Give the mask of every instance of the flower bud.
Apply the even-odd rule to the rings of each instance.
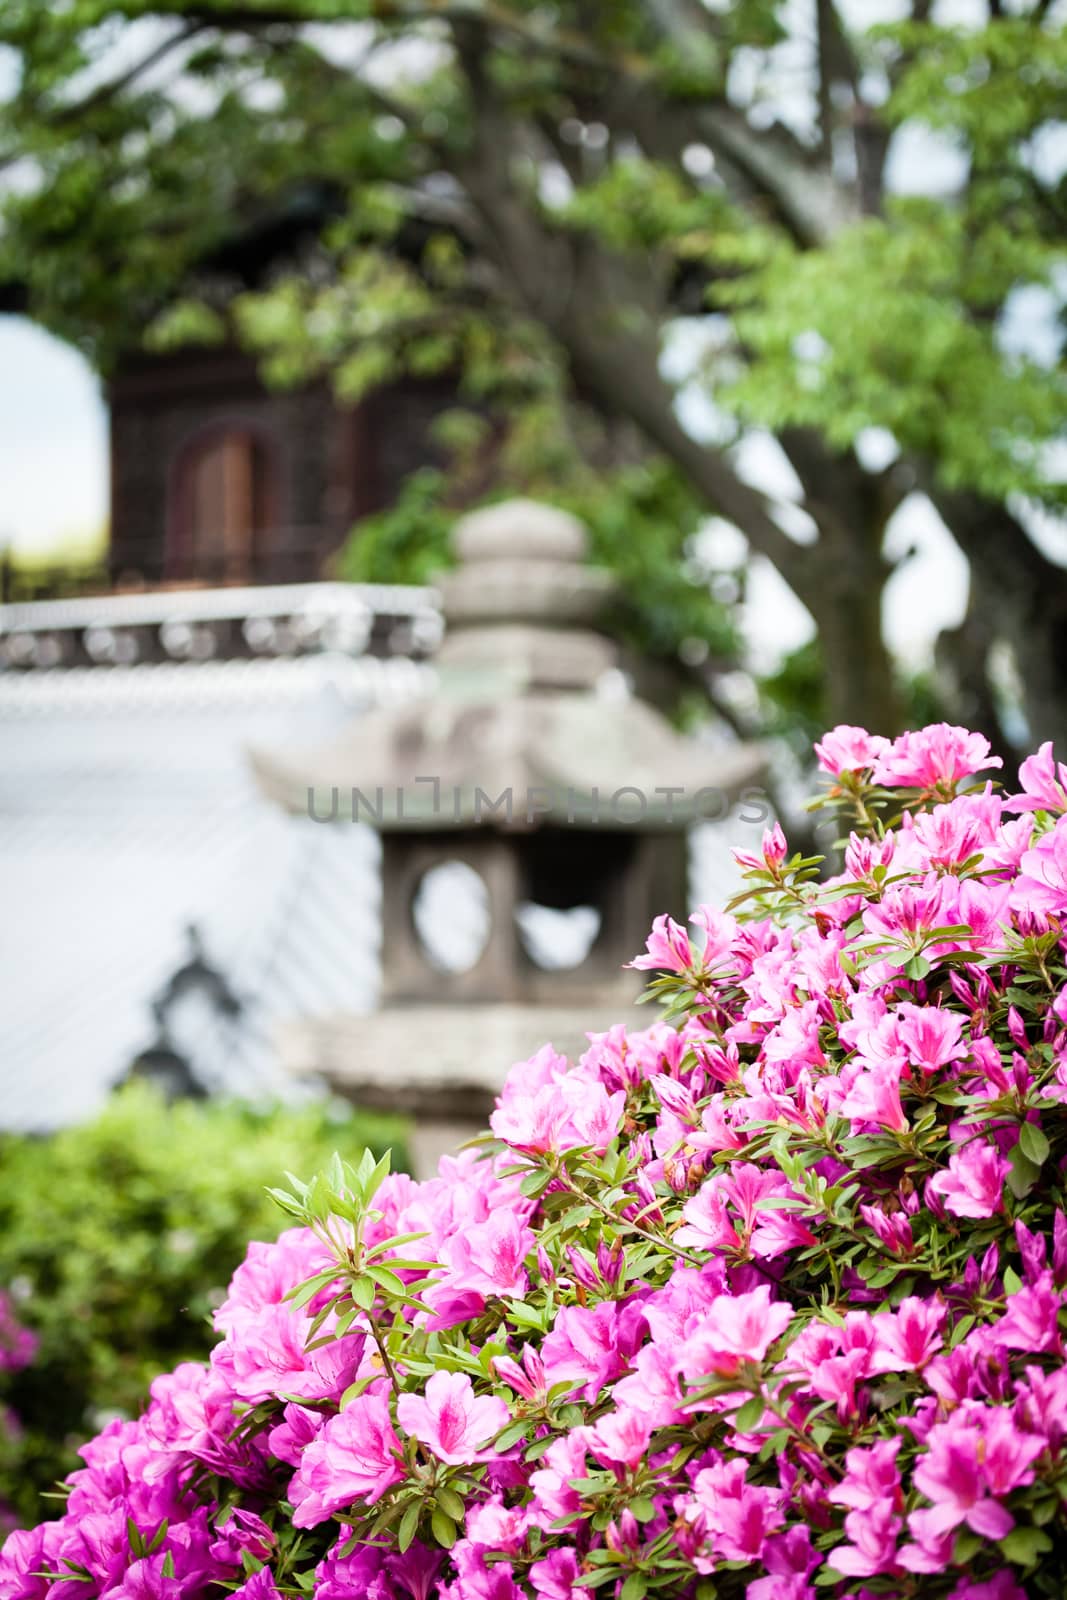
[[[609,1523],[605,1531],[605,1542],[608,1548],[618,1553],[637,1552],[640,1544],[640,1532],[638,1524],[630,1509],[624,1509],[615,1520]]]
[[[1025,1051],[1028,1046],[1025,1024],[1021,1015],[1017,1008],[1013,1005],[1008,1008],[1007,1018],[1009,1034],[1017,1049]]]
[[[568,1261],[574,1281],[589,1290],[596,1291],[600,1288],[600,1284],[597,1274],[581,1252],[575,1246],[568,1246],[566,1252]]]

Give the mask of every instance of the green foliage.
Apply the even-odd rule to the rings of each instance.
[[[787,654],[776,669],[759,680],[763,719],[768,734],[786,739],[800,760],[826,727],[825,678],[819,643],[817,636]],[[930,672],[924,671],[907,676],[899,685],[906,727],[919,727],[945,720],[947,709],[939,695],[935,678]]]
[[[1005,358],[987,312],[1017,286],[1049,279],[1055,259],[1036,239],[992,226],[976,241],[971,219],[930,201],[907,200],[888,206],[886,218],[866,221],[837,236],[831,248],[802,252],[783,244],[762,269],[717,291],[718,300],[735,307],[738,334],[754,355],[748,367],[728,389],[728,398],[746,418],[777,430],[793,424],[817,427],[838,449],[848,449],[866,427],[884,427],[908,451],[935,461],[940,479],[951,488],[974,488],[994,500],[1019,492],[1056,502],[1061,492],[1049,482],[1047,452],[1059,435],[1067,409],[1067,387],[1059,374],[1022,357]]]
[[[619,563],[633,638],[666,655],[693,634],[720,655],[730,629],[717,602],[691,594],[682,575],[692,518],[677,502],[733,520],[824,625],[820,696],[834,719],[898,718],[889,660],[875,638],[868,671],[854,671],[855,637],[824,627],[828,604],[864,610],[893,570],[880,551],[886,523],[912,488],[930,494],[967,559],[982,563],[991,519],[1007,539],[1028,537],[1015,513],[1021,497],[1057,511],[1066,498],[1054,451],[1067,411],[1063,362],[1020,356],[1002,338],[1013,294],[1038,289],[1063,313],[1067,185],[1046,157],[1058,137],[1067,78],[1067,37],[1056,5],[1021,0],[1010,8],[977,2],[967,27],[926,20],[881,27],[832,0],[812,9],[811,30],[783,0],[546,5],[534,0],[413,6],[357,0],[209,0],[78,0],[61,8],[13,0],[0,10],[0,44],[16,51],[20,87],[0,113],[0,158],[19,162],[0,232],[0,277],[25,287],[33,313],[109,368],[130,345],[239,335],[277,385],[328,376],[347,403],[404,376],[453,379],[468,417],[441,493],[456,506],[484,493],[488,459],[506,488],[591,503],[593,474],[605,478],[600,556]],[[1059,623],[1064,583],[1054,565],[1031,561],[995,622],[996,641],[1017,654],[1027,715],[1044,738],[1063,726],[1058,665],[1052,693],[1026,652]],[[782,542],[728,451],[753,426],[772,430],[793,462],[821,551],[808,558]],[[366,531],[345,572],[426,575],[443,542],[421,478],[391,521]],[[923,128],[951,142],[962,156],[959,191],[944,202],[892,195],[884,161],[895,133]],[[694,359],[681,382],[703,388],[715,411],[712,443],[685,436],[659,356],[680,315],[693,319]],[[895,469],[867,471],[853,449],[869,427],[887,429],[900,449]],[[644,463],[665,496],[656,525],[618,472]],[[254,260],[262,228],[293,223],[291,259]],[[613,527],[617,507],[638,518],[629,540]],[[365,71],[351,50],[353,20],[366,47]],[[164,52],[142,72],[141,40]],[[842,575],[831,603],[824,573]]]
[[[395,1120],[319,1106],[263,1112],[229,1103],[181,1103],[169,1108],[153,1091],[138,1085],[121,1090],[95,1122],[41,1139],[14,1135],[0,1136],[0,1285],[14,1296],[20,1320],[40,1336],[34,1363],[16,1375],[0,1375],[0,1405],[10,1405],[21,1425],[9,1431],[0,1419],[0,1500],[12,1504],[28,1525],[55,1512],[57,1502],[40,1499],[78,1463],[73,1451],[112,1413],[137,1414],[152,1377],[185,1358],[203,1358],[214,1339],[209,1320],[249,1239],[275,1237],[282,1223],[266,1191],[289,1170],[324,1164],[335,1149],[402,1149],[404,1126]]]

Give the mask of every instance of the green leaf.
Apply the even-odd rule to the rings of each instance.
[[[350,1290],[353,1301],[364,1311],[368,1311],[373,1307],[375,1296],[375,1285],[369,1277],[360,1277],[353,1282]]]
[[[496,1450],[501,1453],[505,1452],[527,1436],[532,1424],[524,1419],[513,1423],[504,1429],[497,1439],[495,1445]]]
[[[641,1572],[632,1572],[627,1577],[620,1592],[620,1600],[642,1600],[647,1591],[647,1578]]]
[[[414,1499],[406,1508],[400,1523],[397,1538],[398,1547],[401,1553],[405,1552],[412,1543],[419,1524],[421,1505],[418,1499]]]
[[[439,1508],[435,1508],[432,1514],[431,1525],[434,1537],[438,1544],[447,1549],[451,1548],[456,1541],[457,1533],[456,1525],[446,1513]]]
[[[1021,1144],[1016,1144],[1008,1154],[1010,1166],[1007,1181],[1012,1194],[1018,1199],[1023,1199],[1030,1192],[1040,1175],[1040,1168],[1030,1160],[1022,1149]]]
[[[1026,1158],[1038,1168],[1046,1161],[1050,1153],[1050,1146],[1047,1137],[1036,1123],[1026,1122],[1020,1126],[1019,1146]]]
[[[437,1503],[453,1521],[458,1524],[463,1522],[465,1515],[465,1507],[463,1499],[455,1490],[445,1485],[440,1485],[435,1492]]]
[[[738,1433],[749,1433],[761,1423],[766,1409],[765,1402],[761,1396],[753,1396],[741,1406],[732,1418],[732,1425]]]
[[[1019,1526],[1014,1529],[1000,1541],[1000,1547],[1006,1558],[1014,1564],[1028,1568],[1034,1566],[1040,1556],[1048,1553],[1053,1548],[1051,1539],[1041,1528]]]

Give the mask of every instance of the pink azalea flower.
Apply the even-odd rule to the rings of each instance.
[[[496,1137],[523,1153],[538,1154],[560,1151],[567,1148],[571,1133],[571,1112],[556,1083],[541,1087],[528,1095],[515,1092],[502,1097],[490,1118],[490,1128]]]
[[[553,1549],[546,1558],[532,1564],[529,1574],[535,1593],[547,1600],[587,1600],[588,1589],[577,1584],[582,1572],[574,1548]]]
[[[700,956],[700,964],[707,969],[721,969],[732,956],[732,946],[738,935],[738,925],[734,916],[707,905],[699,905],[690,917],[690,923],[704,934],[704,941]]]
[[[697,1194],[687,1201],[683,1209],[684,1224],[674,1235],[679,1245],[710,1251],[737,1249],[740,1244],[740,1239],[720,1190],[709,1182],[704,1184]]]
[[[682,1398],[678,1375],[675,1366],[673,1346],[651,1343],[642,1346],[633,1359],[633,1371],[619,1380],[613,1390],[616,1401],[627,1406],[640,1409],[657,1428],[683,1419]]]
[[[943,1573],[951,1566],[953,1548],[955,1541],[955,1527],[941,1528],[936,1508],[914,1510],[908,1517],[908,1528],[913,1541],[901,1546],[898,1553],[899,1564],[909,1572],[922,1574]]]
[[[827,1564],[846,1577],[865,1577],[894,1571],[897,1566],[897,1541],[903,1525],[903,1518],[895,1513],[892,1502],[880,1502],[849,1512],[845,1519],[845,1529],[849,1542],[836,1547],[827,1554]]]
[[[715,1374],[731,1376],[737,1373],[744,1361],[759,1362],[792,1321],[793,1309],[785,1302],[772,1302],[770,1287],[762,1285],[752,1291],[738,1295],[722,1294],[714,1298],[691,1335],[678,1350],[677,1363],[680,1371],[695,1376]]]
[[[873,1372],[921,1371],[943,1344],[941,1333],[948,1309],[936,1294],[932,1299],[926,1300],[913,1296],[905,1298],[895,1312],[884,1314],[875,1318],[877,1332],[872,1367]]]
[[[752,1485],[746,1482],[747,1464],[743,1459],[735,1459],[701,1470],[694,1479],[693,1498],[701,1512],[714,1555],[723,1560],[753,1560],[759,1558],[768,1535],[785,1522],[782,1492]]]
[[[812,1586],[802,1574],[794,1573],[783,1577],[773,1576],[757,1579],[746,1586],[746,1600],[817,1600],[818,1591]]]
[[[859,1208],[860,1213],[882,1243],[898,1255],[909,1255],[914,1247],[913,1232],[910,1221],[905,1213],[900,1211],[886,1212],[877,1207],[861,1204]]]
[[[524,1345],[521,1354],[522,1366],[508,1356],[496,1356],[493,1361],[493,1366],[498,1376],[527,1400],[538,1402],[546,1396],[548,1385],[543,1362],[534,1345],[530,1343]]]
[[[465,1519],[465,1528],[468,1539],[473,1543],[509,1555],[516,1555],[521,1551],[525,1543],[530,1521],[527,1511],[506,1506],[502,1497],[498,1495],[481,1504],[471,1505]]]
[[[840,724],[828,732],[814,747],[820,768],[831,776],[838,777],[845,773],[854,773],[870,769],[889,747],[889,741],[882,736],[872,735],[860,727]]]
[[[483,1448],[509,1421],[510,1413],[504,1401],[494,1396],[476,1397],[470,1378],[465,1374],[437,1371],[427,1380],[424,1396],[402,1393],[397,1400],[397,1419],[405,1431],[427,1446],[441,1461],[460,1465],[487,1459]]]
[[[535,1238],[532,1231],[513,1211],[494,1212],[485,1222],[475,1224],[449,1241],[456,1264],[451,1275],[455,1286],[477,1291],[481,1294],[521,1298],[529,1284],[524,1265],[525,1258],[535,1250]],[[451,1253],[446,1246],[445,1256]]]
[[[997,1498],[1033,1481],[1032,1461],[1044,1451],[1044,1439],[1019,1432],[1009,1412],[968,1403],[944,1422],[934,1426],[927,1437],[925,1454],[920,1457],[913,1474],[914,1485],[933,1503],[929,1519],[930,1530],[942,1534],[964,1522],[979,1536],[999,1541],[1013,1528],[1013,1518]]]
[[[312,1350],[307,1349],[310,1320],[305,1311],[294,1311],[289,1303],[268,1304],[242,1317],[212,1354],[212,1365],[225,1375],[236,1397],[253,1404],[272,1398],[324,1399],[338,1397],[354,1378],[364,1354],[365,1335],[361,1330]]]
[[[892,1509],[901,1509],[902,1501],[900,1475],[895,1462],[903,1440],[898,1437],[891,1440],[882,1440],[868,1448],[855,1447],[847,1451],[845,1461],[847,1473],[841,1484],[827,1492],[827,1500],[860,1511],[885,1504]]]
[[[958,1217],[983,1218],[994,1216],[1002,1205],[1004,1184],[1011,1165],[992,1145],[980,1140],[973,1140],[950,1156],[947,1171],[938,1172],[928,1180],[928,1190],[944,1199],[946,1207]]]
[[[646,952],[627,964],[631,968],[643,970],[658,970],[682,973],[690,969],[693,963],[693,955],[688,934],[684,928],[667,915],[662,915],[654,919],[652,930],[646,941]]]
[[[837,1109],[841,1115],[849,1118],[856,1123],[870,1123],[898,1132],[906,1132],[909,1126],[900,1097],[900,1070],[888,1064],[877,1064],[871,1070],[858,1073]]]
[[[165,1556],[160,1553],[151,1557],[134,1561],[122,1576],[121,1594],[129,1600],[181,1600],[183,1585],[176,1577],[167,1575],[163,1569]],[[256,1600],[264,1600],[264,1596],[274,1592],[272,1583],[266,1590],[262,1587],[255,1591]]]
[[[293,1523],[300,1528],[312,1527],[328,1519],[333,1513],[359,1499],[372,1506],[390,1486],[404,1476],[400,1466],[401,1444],[391,1424],[388,1400],[384,1394],[369,1391],[357,1397],[347,1408],[329,1419],[304,1450],[300,1464],[290,1484],[289,1497],[294,1506]]]
[[[214,1315],[214,1326],[222,1332],[241,1326],[246,1319],[255,1319],[265,1307],[281,1305],[292,1288],[331,1265],[332,1259],[327,1249],[309,1228],[288,1228],[272,1243],[253,1241],[249,1244],[245,1259],[233,1275],[226,1300]]]
[[[1044,1352],[1062,1355],[1063,1347],[1058,1325],[1058,1315],[1066,1297],[1055,1287],[1051,1270],[1039,1275],[1036,1282],[1007,1297],[1005,1314],[994,1327],[997,1342],[1007,1348],[1037,1353]]]
[[[1060,917],[1067,909],[1067,817],[1061,817],[1051,831],[1043,835],[1021,858],[1021,871],[1012,889],[1012,903],[1023,909],[1030,909]]]
[[[915,1005],[904,1001],[897,1009],[897,1037],[910,1066],[927,1076],[942,1072],[953,1063],[966,1057],[970,1048],[962,1036],[965,1019],[955,1012],[940,1007]]]
[[[1067,811],[1067,766],[1055,762],[1052,741],[1045,741],[1036,754],[1029,756],[1021,765],[1019,771],[1022,792],[1012,796],[1006,801],[1007,808],[1015,811],[1028,812],[1040,810],[1055,813]]]
[[[774,873],[784,862],[787,852],[787,843],[780,823],[775,822],[774,827],[765,831],[761,843],[761,855],[736,849],[732,852],[735,860],[739,866],[752,870],[765,869]]]
[[[890,786],[902,785],[924,789],[954,786],[962,779],[989,768],[1002,766],[1001,758],[991,756],[988,739],[961,727],[940,723],[902,734],[877,758],[873,772],[874,782]]]
[[[977,1582],[967,1578],[961,1579],[948,1596],[948,1600],[1027,1600],[1024,1590],[1018,1585],[1010,1571],[1004,1569],[989,1580]]]
[[[600,1082],[572,1072],[527,1094],[507,1086],[490,1118],[490,1126],[495,1136],[524,1154],[562,1152],[588,1146],[602,1154],[618,1131],[625,1104],[625,1091],[610,1094]]]
[[[646,1454],[653,1429],[653,1421],[647,1413],[623,1404],[598,1420],[586,1434],[587,1449],[604,1465],[621,1466],[632,1469],[638,1465]]]
[[[581,1513],[581,1496],[572,1486],[572,1480],[584,1476],[586,1461],[584,1442],[576,1430],[555,1439],[543,1456],[537,1470],[532,1473],[529,1482],[534,1496],[528,1510],[539,1526],[547,1526],[564,1518],[577,1518]]]
[[[616,1301],[603,1301],[592,1307],[568,1306],[558,1312],[552,1329],[543,1342],[541,1353],[548,1385],[570,1380],[586,1399],[594,1400],[604,1387],[623,1372],[641,1337],[634,1318],[635,1307],[621,1308]]]
[[[1003,802],[988,785],[986,791],[978,795],[958,796],[950,802],[913,816],[906,812],[903,824],[912,847],[918,847],[920,861],[952,872],[992,843],[1001,821]]]
[[[437,1600],[526,1600],[526,1592],[516,1584],[511,1563],[506,1561],[487,1564],[482,1548],[460,1542],[453,1548],[452,1559],[458,1574],[457,1582],[440,1586],[436,1591]],[[368,1594],[368,1600],[379,1600],[378,1594]],[[351,1600],[352,1592],[362,1592],[349,1590],[347,1600]]]

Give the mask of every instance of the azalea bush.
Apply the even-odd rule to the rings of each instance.
[[[285,1221],[265,1191],[286,1168],[311,1169],[327,1161],[340,1139],[381,1152],[402,1139],[403,1125],[390,1118],[355,1116],[334,1104],[258,1111],[236,1103],[184,1102],[171,1107],[145,1084],[122,1089],[93,1121],[43,1138],[0,1134],[0,1536],[7,1520],[28,1525],[63,1508],[49,1493],[79,1461],[76,1449],[114,1413],[139,1414],[152,1379],[184,1358],[207,1356],[215,1339],[210,1318],[249,1239],[276,1235]]]
[[[660,917],[636,966],[649,970],[664,1013],[645,1030],[595,1035],[575,1067],[547,1047],[511,1072],[485,1139],[420,1185],[367,1156],[276,1192],[291,1224],[275,1244],[252,1244],[215,1319],[221,1338],[208,1364],[185,1364],[156,1381],[142,1417],[110,1424],[85,1451],[60,1520],[11,1535],[0,1558],[0,1594],[19,1600],[81,1595],[165,1600],[231,1589],[251,1600],[312,1593],[324,1600],[499,1600],[666,1596],[697,1600],[813,1600],[820,1595],[1008,1600],[1061,1595],[1067,1562],[1067,1376],[1063,1367],[1067,1266],[1062,1164],[1067,1156],[1067,998],[1062,920],[1067,913],[1067,774],[1047,746],[1025,763],[1014,795],[976,779],[993,765],[984,739],[942,724],[890,741],[838,727],[817,748],[845,837],[841,870],[827,882],[773,830],[745,864],[746,892],[727,910],[699,906],[686,928]]]

